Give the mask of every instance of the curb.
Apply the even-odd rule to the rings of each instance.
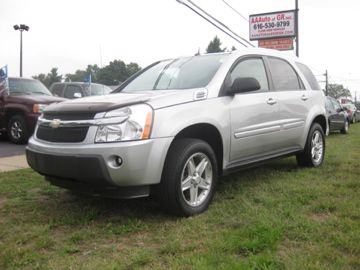
[[[25,155],[20,155],[16,156],[6,157],[0,158],[0,173],[3,172],[11,171],[25,168],[29,168]]]

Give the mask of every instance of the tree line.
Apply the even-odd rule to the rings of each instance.
[[[91,82],[96,83],[107,85],[117,85],[121,83],[142,68],[136,63],[132,62],[128,64],[120,60],[115,60],[110,62],[107,66],[101,68],[97,65],[89,65],[83,70],[81,69],[77,70],[73,73],[66,74],[65,76],[58,74],[58,68],[53,67],[47,75],[42,73],[32,77],[41,81],[45,86],[50,87],[52,83],[57,82],[66,81],[70,82],[72,81],[81,82],[85,80],[83,79],[91,74]]]

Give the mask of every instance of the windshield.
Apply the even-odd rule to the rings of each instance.
[[[223,54],[217,54],[213,55],[209,55],[199,56],[163,61],[151,67],[137,77],[122,89],[122,92],[128,92],[150,90],[188,89],[205,87],[211,80],[223,62],[227,55]]]
[[[12,95],[45,95],[52,96],[52,95],[49,91],[41,82],[36,80],[22,79],[9,79],[9,94]]]
[[[88,95],[95,96],[104,95],[109,94],[112,90],[108,86],[96,84],[90,84],[85,87],[85,89]]]

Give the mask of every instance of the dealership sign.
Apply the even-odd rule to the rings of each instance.
[[[250,40],[272,39],[276,38],[291,37],[296,37],[295,28],[295,10],[290,10],[288,11],[283,11],[268,13],[250,15],[249,20],[249,28]]]
[[[258,41],[258,47],[263,48],[279,50],[293,50],[293,38],[278,38],[274,39],[263,39]]]

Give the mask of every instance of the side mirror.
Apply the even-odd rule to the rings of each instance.
[[[76,98],[81,98],[82,96],[83,95],[79,92],[75,92],[77,93],[74,93],[73,97]]]
[[[232,94],[241,93],[259,90],[261,88],[260,84],[257,79],[256,79],[252,77],[239,77],[241,78],[236,78],[233,83],[229,92]]]

